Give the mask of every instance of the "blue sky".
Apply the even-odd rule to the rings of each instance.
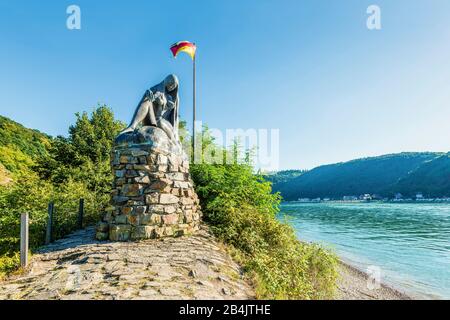
[[[190,122],[191,116],[191,64],[187,56],[171,59],[169,45],[178,40],[194,40],[198,46],[198,117],[212,128],[255,128],[280,129],[280,168],[305,168],[362,157],[405,151],[450,151],[450,2],[446,0],[384,1],[349,0],[345,1],[312,0],[308,1],[229,0],[161,1],[48,1],[0,0],[0,113],[30,127],[55,135],[65,135],[77,111],[89,111],[99,103],[107,103],[121,120],[128,122],[137,103],[146,88],[160,81],[169,73],[176,73],[181,81],[181,116]],[[372,4],[380,5],[382,14],[382,31],[369,31],[366,27],[366,8]],[[66,8],[73,3],[81,7],[82,30],[71,31],[66,28]]]

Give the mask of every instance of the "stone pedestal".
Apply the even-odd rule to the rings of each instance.
[[[111,208],[106,214],[103,225],[97,234],[97,238],[105,237],[108,229],[110,241],[122,241],[179,236],[193,233],[198,230],[201,217],[201,213],[198,198],[193,188],[193,184],[189,172],[189,163],[185,155],[178,146],[167,144],[166,137],[159,128],[147,127],[132,136],[118,138],[112,157],[112,168],[114,176],[114,183],[111,195]],[[138,137],[146,134],[150,136],[149,142],[141,142]]]

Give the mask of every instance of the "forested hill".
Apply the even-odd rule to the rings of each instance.
[[[281,180],[276,174],[269,178],[273,183],[273,189],[280,192],[285,200],[296,200],[300,198],[342,198],[343,196],[367,194],[378,194],[384,197],[391,197],[396,193],[401,193],[405,196],[412,197],[418,192],[422,192],[427,197],[435,197],[450,196],[450,153],[427,153],[401,153],[355,160],[343,163],[321,166],[290,179],[286,179],[286,173],[281,173]]]
[[[279,184],[287,182],[307,172],[306,170],[283,170],[285,171],[280,171],[267,175],[267,180],[268,180],[274,184]]]
[[[43,156],[47,153],[47,148],[50,143],[50,137],[36,130],[26,128],[20,124],[0,115],[0,184],[9,180],[10,176],[28,169],[28,168],[34,164],[35,160]]]

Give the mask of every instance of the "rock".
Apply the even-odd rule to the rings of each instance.
[[[156,213],[163,214],[164,212],[165,206],[161,205],[151,205],[149,206],[148,207],[148,212],[151,213]]]
[[[131,225],[111,225],[110,228],[109,236],[110,240],[115,241],[127,241],[130,239],[131,235]]]
[[[148,165],[144,165],[140,164],[141,165],[134,165],[133,168],[134,170],[139,171],[143,171],[145,173],[151,172],[153,171],[152,166]]]
[[[187,210],[186,212],[185,210],[184,217],[184,222],[188,224],[194,220],[193,217],[193,215],[192,210]]]
[[[193,197],[194,193],[193,190],[189,189],[185,190],[183,190],[183,193],[184,197],[188,197],[189,198]]]
[[[109,232],[111,240],[124,241],[131,239],[174,237],[189,234],[198,229],[201,215],[194,215],[198,207],[189,172],[186,168],[188,164],[186,155],[169,141],[165,133],[158,128],[144,127],[132,133],[126,133],[117,138],[111,164],[114,175],[114,187],[111,193],[111,202],[112,208],[109,219],[105,220],[111,227]]]
[[[160,165],[167,165],[168,163],[168,159],[165,155],[159,154],[157,158],[157,163]]]
[[[191,270],[188,275],[193,278],[197,278],[197,272],[195,270]]]
[[[120,196],[114,196],[113,199],[113,201],[119,204],[122,203],[126,202],[130,199],[128,197]]]
[[[164,236],[172,236],[174,235],[174,231],[172,227],[168,226],[167,225],[164,229]]]
[[[159,203],[164,204],[174,204],[178,203],[179,199],[177,196],[170,194],[161,194],[160,196]]]
[[[150,182],[150,178],[147,176],[142,176],[140,177],[136,177],[134,178],[134,182],[140,184],[149,184]]]
[[[180,291],[175,289],[170,289],[162,288],[161,287],[160,292],[163,296],[176,296],[180,295]]]
[[[139,156],[138,158],[139,162],[139,164],[147,164],[147,157],[143,156]]]
[[[174,183],[174,187],[177,188],[182,188],[186,189],[189,188],[189,183],[184,181],[175,181]]]
[[[178,172],[171,172],[167,174],[168,179],[175,181],[184,181],[185,179],[184,173]]]
[[[119,215],[115,217],[115,223],[118,224],[127,224],[127,217],[124,213],[123,215]]]
[[[170,181],[166,179],[160,179],[155,181],[150,184],[149,188],[153,190],[162,190],[166,188],[170,183]]]
[[[232,294],[230,290],[229,289],[224,287],[225,288],[221,288],[223,289],[221,290],[224,295],[229,296]]]
[[[156,238],[160,238],[164,236],[164,229],[166,228],[162,227],[156,227],[154,231],[155,236]]]
[[[105,222],[99,222],[97,225],[96,230],[99,232],[103,233],[107,233],[109,229],[109,224]]]
[[[142,186],[139,184],[127,184],[122,187],[122,194],[125,196],[129,197],[138,196],[141,194]]]
[[[160,195],[157,193],[151,193],[146,196],[146,204],[152,205],[150,204],[156,204],[160,203]]]
[[[142,215],[140,219],[141,224],[146,225],[159,225],[161,222],[161,216],[157,214],[144,214],[146,215]]]
[[[115,176],[118,178],[123,178],[125,176],[126,170],[116,170],[115,172]]]
[[[96,235],[96,239],[100,241],[104,241],[108,240],[109,236],[109,233],[105,232],[97,232]]]
[[[138,225],[139,223],[139,218],[137,216],[131,215],[132,216],[127,216],[127,219],[128,223],[134,227]]]
[[[125,206],[121,208],[121,214],[126,215],[132,214],[131,213],[133,209],[133,207],[129,206]]]
[[[165,206],[164,209],[164,213],[169,214],[171,214],[177,212],[177,207],[176,207],[173,205],[167,205],[169,206]]]
[[[127,169],[125,175],[126,178],[131,178],[138,177],[139,175],[139,173],[135,170],[131,169]]]
[[[132,239],[136,240],[137,239],[151,239],[155,237],[155,236],[154,232],[155,228],[154,226],[137,226],[134,231],[132,235]]]
[[[174,225],[178,223],[179,216],[177,215],[179,214],[171,214],[167,215],[163,215],[162,218],[163,224],[168,225]]]
[[[145,213],[147,209],[147,207],[145,206],[135,206],[133,211],[132,214],[135,215],[140,215]]]
[[[191,198],[189,198],[183,197],[181,200],[182,205],[192,205],[194,204],[194,200]]]
[[[131,151],[131,155],[135,157],[146,156],[150,155],[149,154],[148,152],[140,149],[132,149]]]

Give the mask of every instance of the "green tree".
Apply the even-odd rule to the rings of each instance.
[[[242,163],[238,163],[240,149],[238,141],[228,151],[214,144],[214,140],[205,127],[202,137],[204,150],[221,153],[223,160],[230,157],[235,161],[216,164],[203,163],[191,165],[191,172],[204,214],[204,221],[208,223],[212,232],[221,240],[227,244],[234,256],[244,268],[247,274],[255,283],[258,297],[272,299],[325,299],[333,296],[337,277],[337,259],[333,254],[316,245],[307,244],[299,242],[292,227],[277,220],[276,215],[279,209],[280,197],[278,193],[272,194],[271,182],[265,181],[263,176],[255,173],[251,163],[251,153],[247,152]],[[207,159],[208,155],[203,154],[203,160]]]
[[[69,127],[69,140],[78,154],[89,159],[94,163],[105,161],[109,161],[110,153],[113,147],[114,139],[117,135],[126,125],[120,121],[114,119],[114,115],[111,109],[104,105],[102,105],[95,109],[90,116],[90,118],[86,112],[76,114],[77,119],[75,125]]]
[[[40,159],[36,168],[42,178],[49,179],[54,183],[60,184],[65,182],[69,179],[86,182],[90,190],[97,192],[107,192],[112,179],[109,166],[110,153],[113,147],[114,139],[117,135],[126,125],[122,122],[114,119],[114,115],[111,109],[104,105],[98,106],[89,116],[87,112],[80,113],[76,113],[76,123],[69,128],[69,138],[59,136],[52,141],[48,156]]]
[[[47,206],[50,201],[54,202],[56,210],[55,218],[54,237],[59,238],[73,231],[76,227],[76,215],[79,198],[85,199],[85,222],[89,224],[99,221],[103,209],[108,205],[112,179],[109,161],[114,139],[120,130],[124,128],[124,124],[114,119],[113,111],[105,106],[98,106],[90,115],[86,113],[76,114],[76,122],[69,130],[69,134],[67,138],[61,136],[49,140],[48,152],[41,152],[35,159],[34,171],[28,170],[18,174],[14,184],[0,188],[0,275],[13,271],[18,266],[19,258],[17,252],[19,248],[19,218],[21,212],[28,212],[30,216],[30,244],[33,249],[43,244],[46,226]],[[19,134],[15,134],[13,141],[22,141]],[[18,124],[12,128],[19,128],[18,132],[25,131]]]

